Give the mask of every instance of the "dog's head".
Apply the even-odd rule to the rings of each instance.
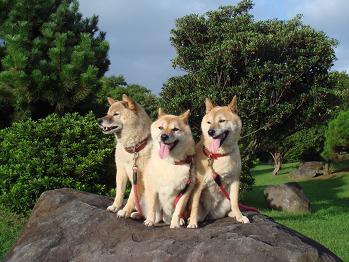
[[[203,134],[205,141],[210,141],[211,146],[210,151],[214,153],[217,152],[218,148],[223,145],[230,145],[238,141],[241,131],[242,124],[240,118],[237,114],[237,98],[235,95],[229,105],[225,106],[214,106],[210,99],[206,98],[205,103],[206,109],[206,113],[202,121],[201,126]]]
[[[99,128],[100,127],[104,134],[114,134],[121,135],[122,131],[126,129],[131,128],[137,124],[138,120],[137,114],[138,106],[131,98],[124,94],[122,97],[122,101],[116,101],[113,99],[108,97],[108,102],[110,106],[107,113],[104,117],[98,119]]]
[[[151,125],[151,135],[153,139],[154,143],[154,147],[159,150],[159,155],[161,159],[164,159],[170,155],[174,157],[176,154],[185,152],[186,148],[194,143],[193,140],[191,130],[188,124],[189,110],[179,116],[171,115],[166,114],[160,107],[158,115],[158,119]]]

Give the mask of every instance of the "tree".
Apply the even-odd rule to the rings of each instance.
[[[283,150],[282,154],[285,160],[290,161],[308,161],[321,160],[321,153],[323,149],[325,137],[325,131],[327,127],[327,124],[319,124],[312,127],[298,131],[288,137],[284,141]]]
[[[102,105],[98,110],[98,114],[106,113],[108,106],[105,98],[110,97],[121,100],[122,94],[127,94],[140,104],[150,116],[154,119],[157,115],[157,110],[159,106],[159,100],[157,96],[153,94],[150,90],[142,86],[135,84],[127,84],[123,76],[112,76],[108,77],[103,77],[101,80],[101,88],[97,95],[98,97],[98,104]]]
[[[43,117],[53,112],[61,114],[73,111],[85,112],[94,107],[95,94],[98,89],[99,80],[108,69],[109,63],[107,56],[108,44],[105,40],[105,33],[98,30],[98,17],[82,18],[82,14],[78,10],[78,0],[52,0],[48,1],[36,0],[20,0],[16,1],[4,0],[0,3],[0,38],[4,40],[5,50],[5,56],[2,60],[3,70],[0,74],[0,89],[10,91],[15,99],[15,106],[17,118],[28,116],[35,118]]]
[[[349,159],[349,108],[348,110],[343,111],[338,114],[336,118],[335,118],[329,122],[325,137],[325,143],[324,150],[322,155],[325,159],[337,161],[338,160],[345,160]]]
[[[335,87],[333,91],[335,95],[340,101],[340,102],[338,106],[338,112],[346,109],[349,108],[349,75],[345,72],[341,72],[335,71],[331,73],[331,78],[335,85]]]
[[[252,1],[244,0],[234,6],[226,6],[202,15],[191,14],[176,20],[176,28],[172,30],[171,41],[177,52],[172,64],[186,71],[186,75],[170,78],[161,91],[164,107],[170,111],[179,112],[189,108],[192,113],[192,124],[195,134],[199,133],[200,123],[203,113],[203,102],[205,97],[209,97],[218,104],[226,105],[233,95],[237,94],[239,111],[243,124],[241,147],[244,166],[243,180],[249,178],[247,173],[257,153],[262,151],[277,153],[282,140],[297,131],[326,119],[331,113],[332,104],[336,102],[331,90],[328,72],[335,58],[333,47],[336,45],[336,41],[302,23],[300,15],[288,21],[273,20],[255,21],[249,12],[253,5]]]

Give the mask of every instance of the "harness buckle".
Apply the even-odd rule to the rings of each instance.
[[[211,167],[213,166],[213,160],[210,156],[208,159],[208,166]]]

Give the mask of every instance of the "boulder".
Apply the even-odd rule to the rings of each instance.
[[[200,229],[172,229],[164,225],[159,225],[153,228],[147,228],[139,221],[118,218],[115,214],[106,211],[106,207],[112,203],[112,198],[66,189],[60,189],[43,193],[37,203],[27,224],[24,228],[18,241],[5,257],[4,261],[28,262],[33,261],[109,261],[206,261],[250,261],[341,261],[338,257],[329,250],[312,240],[294,231],[275,222],[271,219],[263,215],[251,212],[245,214],[251,219],[251,224],[241,224],[236,222],[231,218],[226,218],[202,224]]]
[[[298,167],[298,169],[293,170],[290,174],[291,177],[294,178],[311,178],[319,176],[328,174],[328,165],[325,163],[317,161],[313,161],[309,162],[305,162]]]
[[[264,191],[264,195],[267,207],[270,208],[282,211],[295,212],[301,212],[306,213],[310,212],[310,202],[304,193],[302,187],[298,183],[294,182],[290,182],[284,184],[269,186],[266,187]]]

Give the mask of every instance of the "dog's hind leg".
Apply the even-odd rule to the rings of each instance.
[[[123,200],[124,194],[128,180],[128,177],[124,168],[121,164],[117,164],[116,184],[116,195],[113,204],[106,209],[109,211],[115,213],[119,210],[122,204]]]

